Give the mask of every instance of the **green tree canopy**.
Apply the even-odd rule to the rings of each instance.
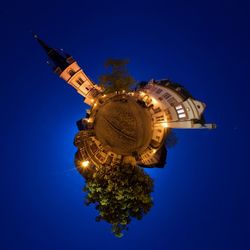
[[[111,68],[111,72],[108,73],[101,76],[100,76],[99,80],[99,84],[104,87],[105,87],[106,91],[106,93],[109,93],[117,91],[121,91],[123,90],[128,91],[130,88],[135,82],[135,81],[132,76],[131,77],[128,73],[127,66],[128,62],[127,60],[113,59],[109,59],[105,62],[104,66],[110,68]]]
[[[128,230],[128,225],[133,217],[139,220],[147,213],[148,213],[153,204],[151,195],[150,195],[153,190],[153,180],[142,169],[137,166],[133,166],[126,164],[124,165],[106,166],[102,166],[90,175],[85,175],[86,183],[84,190],[87,194],[85,201],[85,205],[94,204],[96,209],[99,211],[99,215],[96,217],[96,221],[106,221],[112,225],[112,231],[116,237],[123,237],[123,230]]]

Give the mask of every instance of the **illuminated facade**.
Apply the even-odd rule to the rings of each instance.
[[[143,100],[146,104],[148,106],[152,105],[152,109],[154,114],[154,118],[156,123],[166,123],[167,128],[206,128],[211,129],[217,126],[214,124],[206,124],[205,122],[203,113],[206,107],[205,103],[199,101],[194,99],[188,91],[184,89],[184,87],[176,83],[171,82],[170,80],[165,79],[157,81],[152,80],[137,90],[140,91]]]
[[[92,107],[87,112],[86,117],[78,121],[77,125],[80,131],[75,138],[74,143],[78,148],[76,165],[80,173],[87,167],[93,169],[101,165],[112,165],[124,163],[128,161],[132,164],[136,164],[143,167],[164,167],[166,162],[167,151],[164,145],[165,139],[172,128],[205,128],[212,129],[217,126],[214,124],[206,124],[203,114],[206,106],[204,103],[194,99],[189,92],[180,85],[166,79],[162,80],[154,80],[139,83],[136,90],[126,93],[124,91],[106,94],[103,94],[105,90],[92,82],[83,71],[72,56],[61,50],[51,48],[39,38],[35,35],[36,39],[46,52],[49,59],[49,64],[53,66],[53,71],[69,84],[76,89],[78,93],[84,97],[84,102]]]
[[[92,82],[86,75],[75,60],[74,60],[72,56],[60,49],[54,49],[49,46],[42,40],[36,35],[33,36],[39,43],[48,55],[48,64],[52,66],[53,70],[58,76],[64,80],[74,88],[76,89],[78,93],[84,97],[84,102],[89,105],[92,106],[96,97],[100,94],[101,88]]]

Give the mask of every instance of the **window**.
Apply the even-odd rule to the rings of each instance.
[[[177,105],[179,106],[176,106],[177,111],[178,109],[182,109],[182,105]]]
[[[164,118],[157,118],[156,121],[159,122],[164,121]]]
[[[168,99],[171,95],[169,93],[165,93],[163,96],[163,98]]]
[[[68,72],[70,76],[73,76],[75,73],[76,72],[72,69],[71,68]]]
[[[85,82],[81,79],[83,78],[79,78],[75,81],[80,85],[81,85]]]
[[[186,114],[184,113],[180,114],[179,113],[179,118],[185,118],[186,116]]]
[[[179,114],[184,113],[184,109],[181,109],[177,110],[177,113]]]
[[[160,94],[162,91],[162,89],[159,89],[155,92],[158,94]]]
[[[154,109],[153,108],[154,114],[161,112],[161,110],[159,106],[158,108]]]

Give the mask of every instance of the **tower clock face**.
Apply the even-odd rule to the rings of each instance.
[[[152,135],[152,131],[151,116],[148,110],[137,103],[135,99],[131,97],[124,95],[119,95],[115,97],[110,99],[101,106],[98,111],[95,118],[94,127],[97,139],[105,146],[109,146],[113,152],[123,155],[130,155],[135,151],[139,153],[144,151],[148,146],[150,142]]]

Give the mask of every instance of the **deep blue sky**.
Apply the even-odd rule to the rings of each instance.
[[[250,51],[249,6],[246,1],[113,1],[45,1],[20,2],[4,1],[0,9],[1,37],[0,42],[1,48],[1,117],[0,228],[0,249],[61,249],[166,249],[170,250],[201,249],[249,249],[249,133],[248,125],[249,117]],[[77,129],[74,122],[83,116],[86,108],[81,97],[73,89],[51,72],[44,53],[32,38],[29,30],[35,31],[52,46],[62,48],[74,56],[89,76],[95,80],[104,71],[103,62],[110,57],[130,59],[130,72],[138,80],[160,79],[168,77],[184,85],[194,96],[207,104],[206,117],[208,122],[215,122],[219,125],[215,131],[199,130],[177,130],[179,144],[168,153],[168,168],[148,170],[155,181],[155,190],[153,194],[155,204],[151,211],[142,221],[133,223],[123,239],[117,239],[110,233],[108,224],[95,222],[96,212],[93,207],[84,207],[82,188],[85,182],[73,168],[74,147],[72,142]]]

